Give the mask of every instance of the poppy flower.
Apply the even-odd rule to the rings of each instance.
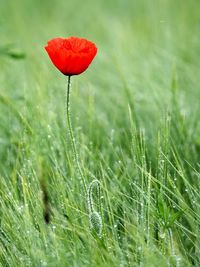
[[[60,71],[65,75],[69,76],[76,75],[80,74],[86,70],[94,58],[97,52],[97,48],[95,44],[85,39],[77,37],[71,37],[67,38],[57,38],[50,40],[45,48],[52,62],[58,69]]]
[[[67,76],[66,99],[66,116],[69,132],[69,138],[71,139],[71,143],[74,157],[81,182],[86,195],[88,195],[88,190],[92,192],[90,188],[93,188],[90,186],[87,188],[85,177],[80,164],[76,146],[76,142],[74,137],[72,125],[71,121],[70,102],[71,76],[80,74],[86,70],[91,63],[95,56],[97,52],[97,48],[95,44],[85,39],[76,37],[72,37],[68,38],[57,38],[50,40],[45,48],[52,62],[57,68],[60,71]],[[91,210],[93,205],[92,202],[92,195],[90,197],[91,204],[88,204],[91,211],[89,215],[90,216],[91,226],[98,236],[101,236],[102,230],[102,220],[99,212]],[[50,212],[49,208],[48,203],[44,203],[44,218],[47,225],[50,221]],[[44,194],[44,198],[49,196],[45,196],[45,188],[43,188]],[[100,186],[98,182],[98,191],[100,190]]]

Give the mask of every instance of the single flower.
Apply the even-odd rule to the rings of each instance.
[[[80,74],[86,70],[94,58],[97,52],[97,48],[95,44],[85,39],[77,37],[71,37],[67,38],[57,38],[50,40],[45,48],[52,62],[58,69],[60,71],[65,75],[69,76],[76,75]]]
[[[84,172],[83,172],[77,151],[75,138],[73,132],[71,120],[70,109],[70,98],[71,80],[71,76],[80,74],[86,70],[94,58],[97,52],[97,48],[95,44],[85,39],[76,37],[72,37],[68,38],[57,38],[50,40],[45,48],[52,62],[63,74],[67,76],[66,105],[66,110],[67,122],[69,130],[69,135],[76,164],[79,177],[86,195],[90,192],[89,200],[88,204],[89,210],[90,223],[92,229],[100,238],[102,234],[102,225],[100,201],[100,185],[98,181],[94,180],[89,187],[89,191],[87,188]],[[98,192],[98,210],[93,210],[92,193],[92,189],[94,184],[96,184]],[[44,217],[46,223],[49,223],[50,215],[49,210],[48,203],[43,203],[45,204]]]

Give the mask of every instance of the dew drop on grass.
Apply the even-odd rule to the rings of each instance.
[[[22,204],[21,206],[17,206],[19,207],[17,208],[19,212],[22,212],[24,208],[24,206]]]
[[[175,259],[176,257],[176,267],[179,267],[180,265],[180,263],[182,259],[180,256],[176,256]]]
[[[61,229],[65,229],[65,225],[63,224],[60,225]]]
[[[160,238],[163,239],[164,239],[166,235],[164,234],[166,233],[162,232],[160,234]]]
[[[47,266],[47,262],[46,261],[42,261],[41,259],[40,263],[41,261],[41,266]]]

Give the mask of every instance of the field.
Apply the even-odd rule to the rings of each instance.
[[[200,22],[200,2],[196,0],[104,0],[100,1],[84,0],[67,1],[63,0],[0,0],[0,207],[0,266],[11,267],[21,266],[80,267],[118,267],[135,266],[156,267],[175,266],[179,267],[200,266],[200,104],[200,42],[199,38]],[[66,112],[66,99],[67,77],[61,74],[50,61],[44,47],[50,38],[80,36],[92,41],[98,46],[98,53],[88,70],[82,74],[72,77],[71,98],[71,116],[79,162],[88,190],[92,189],[90,196],[94,198],[94,207],[98,212],[98,218],[91,218],[91,213],[88,207],[88,198],[81,181],[69,136]],[[93,181],[98,179],[100,187],[100,197],[95,187]]]

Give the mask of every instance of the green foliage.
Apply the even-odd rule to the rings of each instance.
[[[9,44],[5,45],[1,47],[0,48],[0,56],[5,55],[3,56],[7,56],[14,59],[24,59],[26,55],[24,54],[26,53],[20,52],[22,51],[16,49],[14,46],[14,44]]]
[[[1,37],[0,70],[0,266],[100,266],[153,266],[200,266],[200,176],[199,172],[200,152],[200,126],[199,122],[200,108],[199,72],[200,66],[199,41],[200,15],[199,2],[195,0],[185,1],[160,0],[150,1],[106,0],[100,1],[32,0],[0,1],[0,33]],[[80,76],[72,77],[71,104],[72,124],[76,141],[81,169],[88,185],[97,178],[101,186],[101,199],[95,186],[93,191],[94,208],[90,213],[88,221],[87,202],[75,163],[67,129],[65,99],[67,79],[53,67],[43,48],[47,40],[54,37],[81,36],[89,39],[96,43],[99,50],[96,58],[89,69]],[[45,204],[50,216],[47,224],[44,219]],[[15,58],[22,58],[26,56],[25,60],[9,60]],[[40,181],[44,181],[45,189],[41,188]],[[94,234],[102,231],[101,238]],[[91,220],[95,230],[91,231]],[[48,191],[48,201],[44,198]],[[14,44],[8,48],[6,44]]]

